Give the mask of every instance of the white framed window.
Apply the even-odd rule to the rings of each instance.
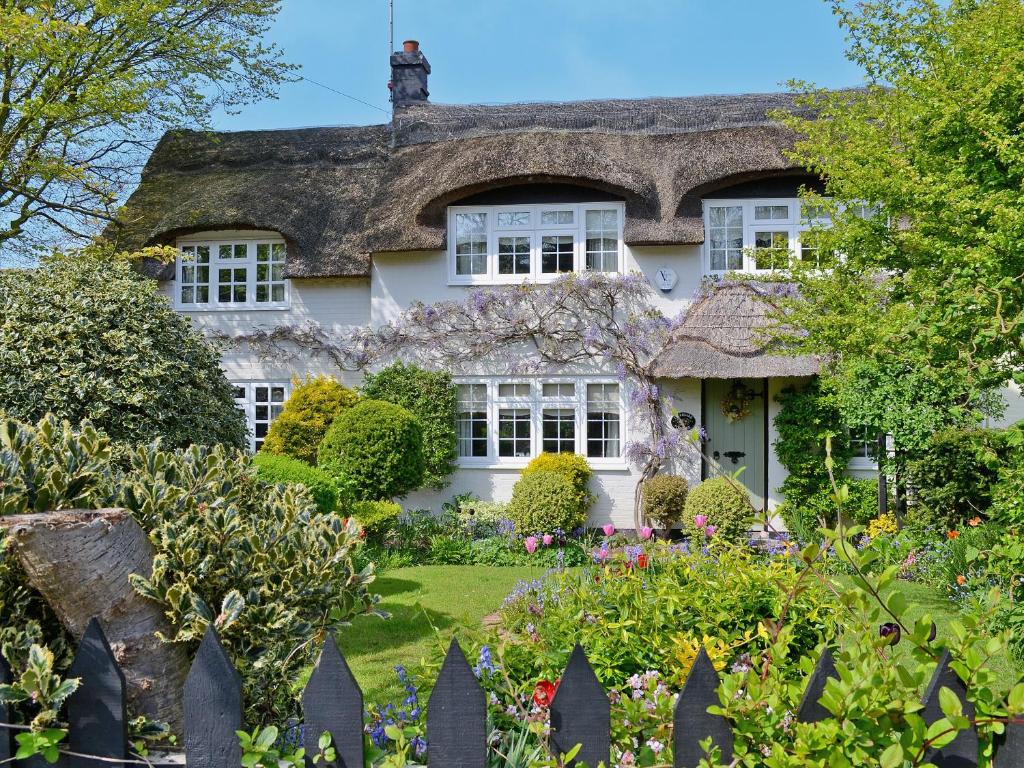
[[[271,424],[283,410],[284,404],[290,393],[290,384],[281,382],[232,382],[236,405],[245,413],[249,434],[249,447],[252,452],[259,452]]]
[[[848,467],[852,469],[877,469],[877,462],[875,456],[879,441],[872,433],[869,427],[858,427],[849,429],[851,456]]]
[[[174,291],[174,305],[180,309],[287,309],[290,301],[289,281],[284,276],[286,261],[286,245],[283,239],[270,233],[265,236],[254,237],[241,233],[223,232],[179,238]]]
[[[592,465],[619,468],[624,467],[623,386],[617,381],[592,377],[576,378],[555,377],[526,379],[502,377],[464,379],[458,382],[458,405],[456,415],[459,461],[462,466],[498,466],[521,467],[541,452],[570,452],[584,455]]]
[[[705,233],[705,271],[713,274],[734,271],[755,273],[788,270],[796,259],[826,268],[834,264],[834,255],[823,252],[816,241],[816,228],[829,225],[829,217],[824,210],[808,206],[798,198],[769,198],[765,199],[708,199],[704,201]]]
[[[616,202],[599,203],[484,206],[453,206],[449,208],[449,280],[451,284],[485,284],[551,280],[564,273],[595,271],[614,273],[622,271],[624,204]]]

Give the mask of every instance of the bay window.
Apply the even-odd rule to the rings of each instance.
[[[624,208],[620,202],[582,204],[517,205],[458,207],[449,208],[449,279],[452,284],[485,284],[550,280],[568,272],[618,272],[622,270],[622,232]]]
[[[283,309],[289,306],[289,288],[284,273],[286,262],[286,245],[282,239],[272,237],[251,239],[243,238],[198,240],[199,236],[179,239],[174,304],[181,309]]]
[[[458,454],[463,466],[520,466],[541,452],[582,454],[600,465],[620,466],[622,462],[623,439],[621,386],[618,382],[591,379],[573,380],[563,378],[518,380],[492,378],[459,382],[456,415]]]

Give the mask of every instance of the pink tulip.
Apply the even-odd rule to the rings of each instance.
[[[644,526],[639,529],[639,534],[641,539],[646,540],[650,539],[654,533],[653,528],[648,526]]]
[[[694,516],[694,523],[695,527],[699,529],[703,529],[707,522],[707,515],[699,514]]]
[[[602,529],[605,535],[609,537],[615,533],[616,529],[613,524],[609,523],[604,525]]]
[[[538,545],[538,541],[535,536],[531,536],[526,538],[524,543],[526,549],[528,553],[533,554],[537,549]]]
[[[706,536],[710,538],[714,536],[716,531],[716,526],[712,525],[707,525],[704,530]]]
[[[550,546],[553,542],[553,536],[550,534],[544,534],[542,538],[543,544],[546,547]]]

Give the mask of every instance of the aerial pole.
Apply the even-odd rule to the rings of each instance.
[[[389,39],[388,59],[386,59],[388,62],[395,49],[394,46],[394,0],[388,0],[388,17]],[[389,99],[393,101],[393,91],[389,89]]]

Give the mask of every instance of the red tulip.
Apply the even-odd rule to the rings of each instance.
[[[553,683],[547,680],[541,680],[536,684],[533,696],[533,700],[535,704],[541,707],[549,707],[557,691],[560,680],[557,680]]]
[[[641,553],[637,555],[636,563],[638,568],[645,569],[648,565],[648,557],[645,553]]]

